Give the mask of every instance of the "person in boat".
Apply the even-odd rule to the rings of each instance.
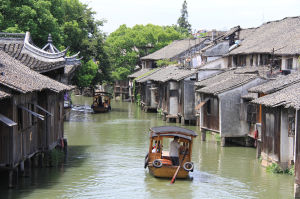
[[[156,153],[157,145],[157,141],[155,141],[155,143],[152,148],[152,153]]]
[[[161,146],[160,141],[155,141],[155,143],[153,147],[152,148],[152,153],[159,153],[161,150],[162,144]]]
[[[98,102],[98,106],[101,107],[103,106],[102,99],[101,95],[100,97],[99,95]]]
[[[173,141],[170,142],[170,152],[169,154],[172,161],[172,164],[176,166],[180,165],[179,164],[179,155],[180,143],[177,141],[179,141],[179,137],[177,136],[175,136]]]

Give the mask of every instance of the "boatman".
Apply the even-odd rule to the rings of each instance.
[[[179,137],[177,136],[175,136],[173,141],[170,142],[170,154],[169,154],[172,161],[172,164],[176,166],[179,166],[179,155],[180,143],[177,141],[179,141]]]

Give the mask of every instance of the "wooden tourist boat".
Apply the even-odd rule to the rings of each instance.
[[[109,112],[111,110],[111,106],[110,104],[112,96],[110,93],[106,92],[98,91],[94,91],[93,98],[93,105],[92,103],[91,107],[95,113],[100,113]]]
[[[145,158],[145,169],[148,165],[149,172],[156,177],[167,178],[174,178],[174,174],[177,173],[176,178],[187,178],[189,173],[192,172],[194,167],[193,162],[191,162],[192,148],[193,138],[197,136],[197,135],[194,131],[180,127],[172,126],[160,126],[158,127],[154,127],[150,128],[150,142],[149,149],[148,153]],[[179,151],[179,167],[172,164],[171,159],[169,155],[169,151],[165,151],[163,148],[163,144],[166,144],[169,140],[169,142],[173,140],[175,136],[179,137],[180,148]]]

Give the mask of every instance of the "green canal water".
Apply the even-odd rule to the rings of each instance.
[[[156,113],[144,113],[134,104],[123,102],[113,102],[111,112],[103,114],[91,114],[88,110],[72,111],[70,121],[65,123],[65,136],[68,140],[69,150],[65,163],[57,167],[33,169],[31,178],[20,178],[18,188],[9,190],[5,188],[1,188],[0,198],[7,198],[11,199],[20,198],[42,199],[47,198],[131,198],[179,198],[190,199],[194,198],[209,199],[252,199],[256,198],[267,199],[286,199],[293,198],[293,186],[294,180],[293,176],[268,173],[260,166],[258,161],[255,157],[255,149],[240,147],[220,147],[220,143],[211,135],[207,135],[207,141],[202,142],[199,135],[194,141],[192,158],[195,165],[194,172],[190,174],[191,179],[185,180],[177,180],[175,184],[170,185],[170,180],[154,178],[144,168],[144,157],[148,148],[148,137],[147,130],[153,126],[167,125]],[[92,99],[90,98],[76,96],[73,100],[74,104],[80,104],[90,106]],[[193,125],[185,127],[194,130],[200,135],[199,129]]]

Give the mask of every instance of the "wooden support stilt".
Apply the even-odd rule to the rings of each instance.
[[[25,176],[25,170],[24,161],[22,161],[22,163],[21,161],[19,165],[20,171],[21,176]]]
[[[206,131],[202,131],[201,134],[201,139],[202,141],[206,141]]]
[[[8,186],[9,188],[13,188],[14,186],[14,172],[12,168],[10,171],[9,169],[9,177],[8,181],[9,179]]]
[[[163,121],[166,121],[166,114],[163,114]]]
[[[68,143],[66,138],[64,138],[63,141],[64,145],[63,149],[65,153],[65,156],[68,150]]]
[[[42,169],[43,165],[44,160],[43,162],[44,158],[44,154],[40,153],[42,154],[38,154],[38,162],[40,169],[41,167]]]
[[[294,184],[294,198],[296,199],[300,199],[300,185],[295,183]]]
[[[33,163],[33,167],[37,168],[39,165],[39,163],[37,155],[35,155],[32,157],[33,161],[32,159]]]
[[[185,125],[185,118],[183,116],[181,119],[181,125]]]
[[[30,158],[26,160],[25,161],[25,166],[24,164],[25,168],[24,175],[26,177],[30,177],[31,173],[31,169],[32,165],[31,163],[31,159]]]
[[[256,158],[259,159],[261,155],[261,142],[257,140],[256,141]]]
[[[221,137],[221,146],[224,147],[226,146],[226,138],[225,137]]]
[[[18,179],[19,175],[19,170],[17,166],[14,170],[14,175],[13,176],[15,180],[15,185],[18,185],[19,181],[18,183],[19,177]]]

